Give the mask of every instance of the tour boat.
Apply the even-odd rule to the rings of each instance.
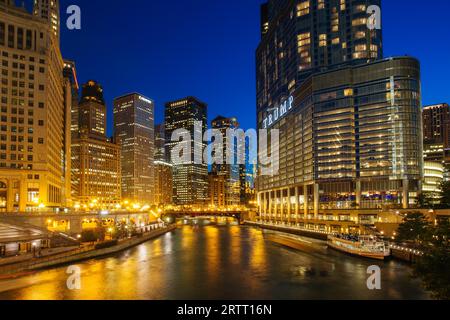
[[[383,241],[381,241],[374,236],[364,235],[357,236],[339,235],[329,235],[328,238],[328,246],[333,249],[350,254],[356,256],[368,258],[372,259],[383,260],[391,255],[390,249],[386,245]]]
[[[296,235],[284,233],[276,231],[268,230],[264,230],[263,233],[265,239],[271,242],[293,249],[309,252],[315,252],[319,251],[322,252],[326,252],[327,247],[325,242],[323,241],[301,237]]]

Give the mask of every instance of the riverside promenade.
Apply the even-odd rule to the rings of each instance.
[[[177,228],[175,224],[145,233],[138,237],[136,237],[119,241],[118,244],[111,247],[96,250],[94,245],[90,246],[85,246],[65,252],[47,256],[40,258],[34,258],[24,261],[0,266],[0,279],[13,277],[22,275],[32,271],[51,267],[105,256],[119,252],[130,248],[158,237]]]

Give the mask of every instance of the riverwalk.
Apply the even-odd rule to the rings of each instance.
[[[141,236],[119,241],[117,245],[111,247],[100,249],[95,249],[95,246],[85,246],[69,251],[46,256],[39,258],[35,258],[12,264],[4,265],[0,266],[0,279],[18,275],[32,271],[56,266],[104,256],[116,253],[130,248],[158,237],[168,232],[175,230],[177,226],[168,226],[155,230],[151,231],[141,235]]]

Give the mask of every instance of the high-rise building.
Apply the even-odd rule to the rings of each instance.
[[[67,60],[64,60],[64,77],[69,80],[70,87],[72,104],[71,113],[71,134],[73,138],[77,138],[79,134],[80,130],[80,120],[79,105],[78,107],[79,101],[79,91],[80,89],[78,81],[76,69],[75,62]]]
[[[160,124],[155,126],[155,157],[154,155],[155,161],[159,161],[168,162],[168,158],[166,152],[166,143],[165,128],[164,124]]]
[[[212,173],[219,175],[223,175],[225,180],[225,184],[224,205],[227,206],[240,205],[240,172],[239,163],[237,163],[237,154],[240,141],[234,141],[233,145],[235,146],[233,150],[231,150],[231,141],[229,144],[227,133],[228,129],[239,129],[239,124],[236,118],[228,118],[221,116],[217,116],[212,122],[212,129],[220,131],[223,138],[222,164],[212,163]],[[232,156],[235,160],[235,163],[227,163],[228,152],[232,152]]]
[[[166,143],[165,128],[164,124],[160,124],[155,127],[155,150],[154,154],[155,162],[155,204],[159,206],[169,205],[173,203],[173,182],[172,165],[168,161],[165,147]]]
[[[0,167],[0,210],[11,212],[33,210],[39,208],[60,208],[67,205],[70,198],[70,190],[67,189],[70,183],[70,167],[66,160],[70,155],[70,137],[66,135],[70,130],[70,101],[70,92],[66,90],[68,83],[63,76],[64,65],[59,46],[59,42],[52,29],[52,25],[22,8],[16,7],[13,1],[0,1],[0,55],[2,60],[1,87]]]
[[[437,162],[443,165],[445,170],[445,178],[447,181],[450,177],[450,108],[448,104],[443,103],[435,105],[425,106],[423,110],[423,121],[424,143],[424,159],[428,162]]]
[[[207,129],[207,105],[194,97],[186,97],[186,98],[167,103],[165,113],[166,149],[171,164],[173,164],[173,200],[175,205],[185,205],[206,204],[208,201],[208,169],[206,163],[201,159],[201,163],[195,163],[195,155],[199,153],[201,158],[206,145],[203,141],[202,137]],[[191,150],[189,154],[191,160],[187,163],[174,163],[171,153],[173,148],[178,145],[179,141],[172,141],[172,134],[179,129],[183,129],[190,133],[191,140],[185,142]],[[195,141],[195,137],[200,137],[199,141]],[[200,125],[196,126],[197,121]]]
[[[82,86],[82,96],[79,104],[80,130],[80,134],[86,135],[90,137],[102,140],[106,137],[106,105],[103,96],[103,89],[100,84],[92,80],[91,80]]]
[[[60,9],[58,0],[34,0],[33,14],[38,17],[45,20],[51,27],[51,30],[58,40],[59,42],[60,36]]]
[[[218,174],[217,172],[210,172],[208,175],[208,180],[209,200],[209,204],[218,207],[222,207],[226,206],[226,176],[222,174]]]
[[[261,41],[256,52],[257,62],[257,107],[259,124],[264,119],[267,110],[278,106],[298,88],[310,76],[314,73],[339,68],[346,65],[357,65],[381,59],[383,54],[381,30],[371,30],[366,26],[369,16],[366,12],[370,5],[381,6],[381,0],[355,0],[351,1],[337,0],[270,0],[261,7]]]
[[[162,206],[169,205],[173,203],[173,176],[172,169],[173,167],[169,162],[156,160],[154,163],[155,167],[155,205]]]
[[[137,93],[133,93],[114,99],[114,123],[115,139],[121,147],[122,189],[122,199],[145,205],[152,205],[154,202],[155,192],[154,187],[155,183],[154,154],[154,102],[142,95]]]
[[[313,75],[289,98],[287,103],[274,112],[271,120],[262,119],[268,129],[280,129],[278,169],[270,176],[258,176],[258,198],[263,219],[283,221],[289,223],[303,223],[306,228],[309,221],[321,230],[332,231],[333,226],[339,225],[337,220],[373,224],[380,209],[407,209],[414,205],[422,189],[423,167],[422,119],[420,83],[420,63],[413,58],[403,57],[382,60],[368,64],[348,67]],[[350,212],[356,209],[360,216],[350,218]]]
[[[86,209],[91,207],[98,207],[108,209],[114,208],[121,203],[121,173],[120,146],[114,141],[106,136],[106,107],[103,96],[103,89],[99,83],[91,80],[86,83],[83,87],[81,99],[79,104],[80,116],[80,130],[78,136],[72,140],[72,172],[74,176],[74,188],[79,189],[73,193],[78,197],[73,200],[82,207]]]

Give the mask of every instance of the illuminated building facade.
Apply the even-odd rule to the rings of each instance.
[[[72,174],[74,175],[75,185],[78,189],[75,193],[74,202],[85,209],[100,208],[106,209],[113,208],[121,202],[121,154],[119,145],[107,138],[106,133],[106,107],[103,96],[103,89],[100,84],[91,80],[83,86],[81,99],[79,104],[80,130],[77,137],[72,138]]]
[[[445,170],[445,178],[447,181],[450,177],[450,108],[448,104],[444,103],[435,105],[425,106],[423,110],[424,145],[424,159],[428,162],[436,162],[442,164]]]
[[[80,128],[79,107],[78,109],[79,99],[79,87],[76,70],[74,61],[64,60],[64,68],[63,73],[64,77],[67,81],[68,85],[69,86],[65,88],[66,92],[65,97],[71,100],[70,120],[70,124],[71,138],[67,142],[69,145],[70,152],[72,148],[71,142],[79,137]],[[71,198],[78,198],[78,182],[75,175],[71,173],[71,181],[70,186],[71,194]],[[64,162],[67,165],[71,165],[71,154],[69,158],[69,160]]]
[[[218,207],[223,207],[227,205],[226,200],[226,189],[227,183],[225,175],[214,172],[210,172],[208,175],[209,187],[208,185],[209,191],[209,204]]]
[[[164,124],[160,124],[155,127],[155,147],[154,151],[155,165],[155,204],[159,206],[169,205],[173,203],[173,176],[172,171],[173,167],[168,161],[165,148],[166,144],[166,140],[165,129]]]
[[[424,162],[424,170],[423,193],[432,201],[436,204],[439,204],[440,202],[441,185],[444,180],[444,167],[442,163],[436,162]]]
[[[162,206],[169,205],[173,203],[173,184],[172,165],[167,162],[163,161],[158,161],[158,160],[154,162],[155,168],[155,205]]]
[[[59,42],[60,36],[60,11],[59,0],[34,0],[33,14],[38,17],[45,20],[51,27],[51,30]]]
[[[167,103],[165,110],[166,151],[169,158],[171,157],[171,153],[173,148],[178,145],[178,141],[172,141],[172,133],[179,129],[187,130],[190,134],[192,140],[187,142],[191,149],[190,158],[193,162],[185,164],[175,164],[173,167],[173,202],[177,205],[187,205],[206,204],[208,201],[208,169],[206,163],[198,164],[194,163],[196,149],[202,152],[206,146],[202,138],[200,143],[194,143],[194,136],[202,137],[207,129],[207,105],[194,97],[186,97],[186,98]],[[200,128],[196,128],[195,122],[201,122]],[[170,164],[174,164],[171,158]]]
[[[212,129],[220,131],[223,138],[223,145],[222,156],[223,154],[222,164],[213,163],[212,168],[212,172],[216,175],[221,175],[225,177],[225,181],[224,206],[240,205],[240,187],[241,183],[240,178],[240,168],[239,164],[231,164],[227,163],[227,152],[231,151],[233,154],[233,158],[237,159],[238,142],[236,142],[234,150],[229,150],[228,146],[227,129],[239,129],[239,124],[236,118],[228,118],[221,116],[219,116],[212,121]]]
[[[0,210],[10,212],[17,211],[21,212],[35,210],[39,208],[60,208],[66,206],[70,198],[70,165],[66,159],[70,157],[70,94],[69,85],[62,75],[64,65],[59,46],[59,42],[50,24],[46,21],[22,8],[17,8],[12,1],[0,1],[0,35],[1,85],[0,163]]]
[[[374,61],[383,57],[382,39],[382,30],[369,30],[367,23],[369,16],[366,12],[370,5],[381,6],[381,0],[355,0],[351,1],[337,0],[270,0],[261,7],[261,41],[256,52],[257,68],[257,107],[259,122],[264,116],[264,112],[280,104],[310,76],[315,73],[338,68],[347,65],[356,65]]]
[[[341,212],[339,219],[348,219],[345,210],[361,210],[361,222],[374,221],[369,217],[381,209],[394,208],[407,209],[414,205],[422,188],[423,168],[422,119],[419,62],[411,57],[385,59],[368,64],[339,69],[313,75],[298,89],[276,115],[265,123],[269,129],[280,129],[279,153],[279,171],[272,176],[258,176],[258,199],[262,220],[302,223],[307,220],[319,223],[337,218],[332,213]]]
[[[122,189],[122,199],[145,205],[152,205],[155,200],[155,190],[154,146],[154,102],[139,93],[134,93],[114,99],[114,121],[115,139],[121,147]]]

